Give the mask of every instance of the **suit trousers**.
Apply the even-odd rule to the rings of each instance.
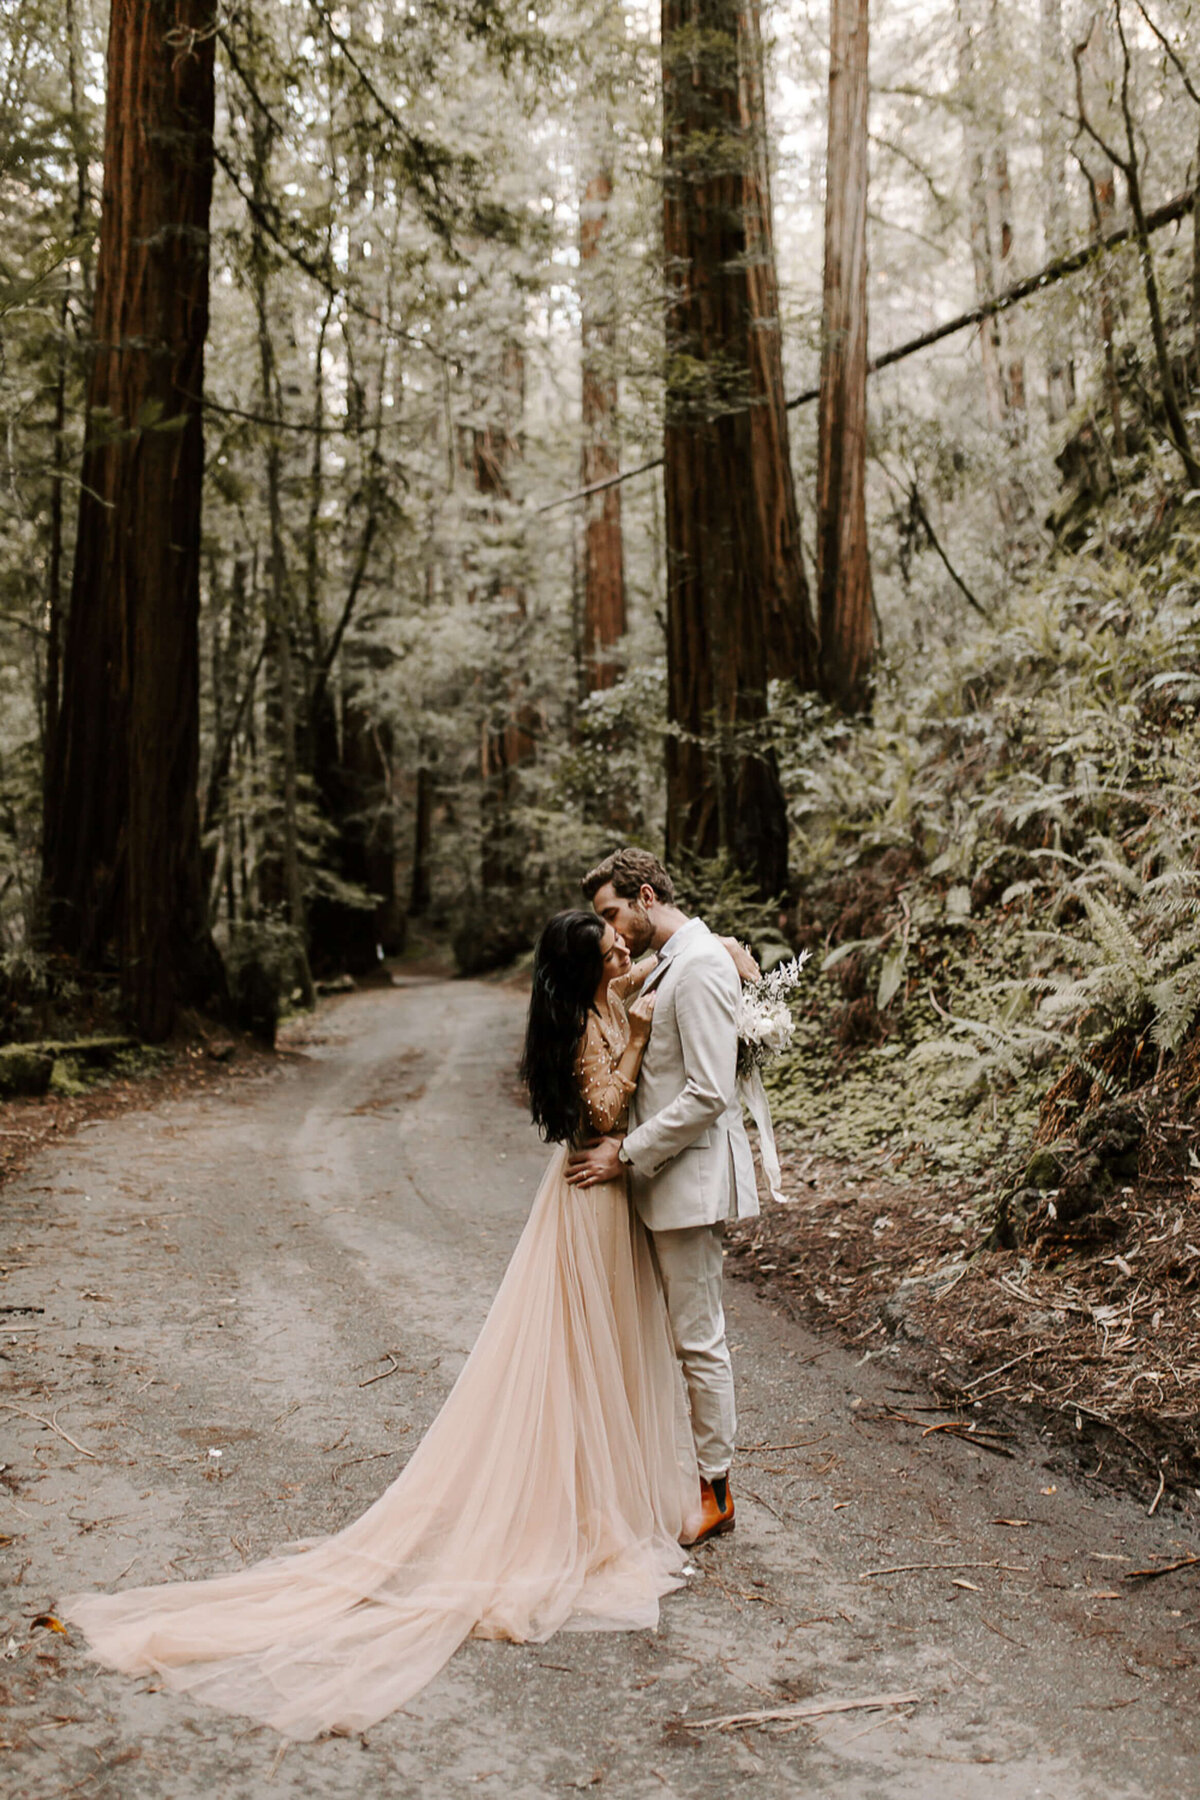
[[[675,1348],[686,1380],[699,1473],[708,1480],[727,1474],[733,1454],[736,1426],[732,1364],[726,1338],[723,1304],[723,1222],[651,1233],[661,1275]]]

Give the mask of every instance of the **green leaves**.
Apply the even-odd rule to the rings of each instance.
[[[889,951],[882,962],[876,996],[876,1007],[881,1013],[888,1007],[899,992],[903,984],[907,959],[907,943],[898,941]]]

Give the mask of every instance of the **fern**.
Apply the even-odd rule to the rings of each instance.
[[[1100,893],[1088,890],[1081,894],[1095,933],[1097,944],[1106,962],[1116,975],[1121,986],[1135,989],[1143,987],[1149,981],[1149,963],[1141,944],[1122,913]]]
[[[1179,1049],[1200,1014],[1200,958],[1186,964],[1152,987],[1149,996],[1156,1014],[1152,1030],[1153,1041],[1164,1052],[1173,1053]]]

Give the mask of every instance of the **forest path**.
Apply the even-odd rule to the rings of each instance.
[[[0,1415],[0,1516],[10,1580],[0,1621],[1,1783],[11,1796],[167,1800],[471,1795],[514,1800],[592,1790],[630,1800],[837,1796],[839,1800],[1163,1800],[1200,1791],[1194,1704],[1198,1591],[1186,1573],[1140,1587],[1119,1578],[1154,1555],[1186,1553],[1176,1520],[1048,1471],[1034,1445],[1009,1461],[942,1434],[921,1438],[923,1395],[890,1357],[866,1361],[787,1322],[735,1281],[728,1294],[745,1447],[736,1469],[737,1534],[700,1551],[689,1588],[666,1601],[658,1634],[567,1635],[533,1648],[472,1641],[406,1710],[359,1737],[284,1747],[273,1734],[95,1668],[76,1643],[30,1623],[65,1590],[212,1572],[353,1519],[396,1472],[460,1369],[514,1244],[547,1155],[524,1118],[513,1076],[525,997],[501,984],[412,980],[326,1006],[277,1074],[94,1124],[40,1159],[5,1195],[4,1304],[46,1311],[4,1314],[2,1399],[56,1423],[93,1457],[19,1411]],[[786,1734],[664,1731],[677,1717],[706,1718],[804,1698],[911,1692],[912,1708],[831,1714]],[[864,1578],[866,1571],[916,1562],[955,1566]]]

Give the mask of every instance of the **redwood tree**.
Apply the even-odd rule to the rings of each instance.
[[[1002,123],[1002,97],[995,92],[996,74],[1002,54],[998,10],[994,0],[958,0],[956,15],[958,78],[964,100],[963,131],[970,245],[977,304],[987,305],[1013,281],[1014,210],[1007,144]],[[1025,405],[1025,362],[1011,344],[1011,321],[1002,313],[994,313],[979,324],[979,347],[989,421],[997,434],[1012,444],[1018,442],[1023,428]],[[997,508],[1005,527],[1012,527],[1028,509],[1018,485],[1005,479],[996,488]]]
[[[582,311],[582,426],[581,485],[586,488],[610,479],[620,473],[617,434],[617,383],[614,364],[616,330],[615,299],[600,250],[612,194],[611,120],[605,113],[595,119],[591,142],[586,145],[588,166],[580,217],[580,280]],[[589,692],[612,687],[619,667],[612,651],[627,630],[620,485],[615,483],[586,498],[584,524],[583,674]]]
[[[501,675],[501,691],[493,695],[489,716],[482,725],[480,751],[482,841],[480,863],[481,886],[484,894],[519,890],[525,879],[525,849],[515,829],[512,813],[519,793],[519,770],[536,755],[538,712],[527,696],[528,676],[512,658]],[[495,386],[488,400],[495,417],[470,431],[470,458],[475,489],[485,502],[480,514],[498,525],[503,504],[511,500],[510,474],[521,453],[520,426],[525,400],[525,359],[523,347],[517,336],[503,338],[494,367]],[[510,649],[525,633],[528,610],[525,586],[506,571],[472,592],[472,599],[494,603],[498,627],[508,637]]]
[[[131,1011],[145,1036],[164,1037],[181,1002],[203,999],[220,983],[220,966],[207,928],[197,823],[199,550],[203,458],[201,401],[208,300],[216,0],[112,0],[109,37],[103,198],[77,543],[63,661],[61,706],[52,748],[44,849],[51,941],[95,967],[116,954]]]
[[[738,19],[741,127],[746,141],[744,216],[746,233],[746,276],[750,323],[749,334],[752,464],[763,583],[762,601],[766,614],[767,676],[792,680],[801,688],[815,687],[818,677],[817,641],[803,559],[789,439],[783,371],[781,323],[774,246],[760,0],[743,0]]]
[[[668,853],[730,854],[765,896],[782,892],[787,880],[787,827],[785,806],[773,755],[755,740],[766,717],[768,577],[755,481],[755,315],[748,272],[754,240],[748,221],[760,198],[753,150],[741,123],[738,0],[663,0],[664,246],[667,283],[667,409],[664,444],[665,523],[668,563]]]
[[[865,502],[867,345],[866,234],[868,162],[868,0],[832,0],[822,348],[819,403],[817,503],[818,515],[817,579],[823,691],[845,711],[861,710],[867,703],[875,637]]]

